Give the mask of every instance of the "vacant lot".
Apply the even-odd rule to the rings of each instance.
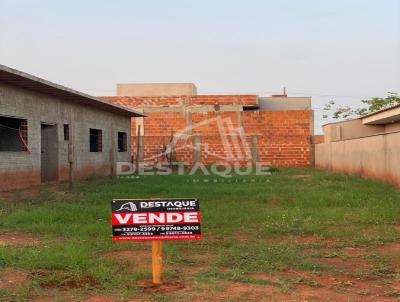
[[[310,169],[283,169],[270,176],[243,176],[225,180],[204,176],[155,176],[118,180],[92,180],[77,184],[74,193],[64,193],[62,187],[47,186],[31,198],[25,191],[5,195],[1,201],[0,224],[0,301],[258,301],[398,301],[400,294],[400,193],[385,183]],[[146,197],[199,197],[202,215],[203,237],[201,241],[168,242],[164,243],[165,257],[165,285],[155,289],[149,286],[150,272],[150,247],[148,242],[111,242],[110,203],[111,198],[142,198]]]

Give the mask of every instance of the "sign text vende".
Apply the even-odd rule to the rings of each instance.
[[[199,212],[172,212],[168,213],[162,212],[151,212],[147,213],[113,213],[112,222],[113,225],[148,224],[172,224],[195,223],[200,223]]]
[[[112,200],[112,216],[111,218],[113,231],[113,240],[187,240],[200,239],[201,235],[200,220],[200,212],[198,200],[194,198],[186,199],[148,199],[144,200],[134,199]]]

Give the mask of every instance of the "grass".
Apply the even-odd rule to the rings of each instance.
[[[323,264],[314,257],[325,240],[335,242],[334,251],[350,246],[372,247],[376,245],[399,240],[400,234],[395,228],[400,222],[400,193],[386,183],[340,174],[336,174],[310,169],[283,169],[274,172],[271,176],[236,176],[229,181],[207,176],[148,176],[139,178],[118,180],[94,179],[78,183],[73,193],[64,193],[44,187],[39,196],[25,198],[18,192],[12,201],[1,200],[0,223],[1,232],[33,233],[41,238],[42,244],[23,247],[0,246],[0,267],[10,267],[30,271],[32,283],[13,292],[10,299],[23,301],[34,295],[44,295],[50,289],[59,290],[67,280],[75,280],[80,286],[69,286],[70,293],[77,296],[95,292],[111,294],[122,297],[135,297],[143,294],[136,286],[136,280],[150,277],[150,270],[125,265],[116,259],[99,257],[104,253],[119,250],[149,250],[149,244],[141,242],[115,243],[110,239],[110,202],[112,198],[196,197],[200,199],[203,239],[199,241],[165,242],[166,268],[166,278],[187,283],[196,282],[194,286],[210,286],[218,280],[269,284],[278,282],[246,277],[250,273],[290,270],[301,270],[317,272],[329,271],[330,267]],[[372,252],[364,258],[375,265],[375,269],[363,273],[371,275],[388,276],[394,272],[386,260],[377,256]],[[157,293],[151,297],[156,300],[168,301],[177,297],[175,293],[161,295]],[[312,235],[320,240],[309,242],[294,241],[293,238],[305,238]],[[279,284],[282,289],[291,286],[283,279]],[[197,270],[190,275],[185,271],[190,268]],[[95,282],[86,281],[88,276]],[[213,290],[218,291],[220,287],[216,286]],[[10,297],[9,291],[4,296]],[[392,297],[398,293],[391,292]]]

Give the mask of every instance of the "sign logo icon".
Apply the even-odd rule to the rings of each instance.
[[[115,211],[127,211],[125,210],[131,211],[135,211],[136,213],[137,209],[137,206],[132,202],[128,202],[123,204],[122,204],[120,208],[117,210]]]

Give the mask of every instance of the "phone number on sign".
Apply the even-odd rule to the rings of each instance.
[[[126,227],[122,228],[123,233],[124,232],[140,232],[159,231],[194,231],[199,230],[199,226],[152,226],[150,227]]]

